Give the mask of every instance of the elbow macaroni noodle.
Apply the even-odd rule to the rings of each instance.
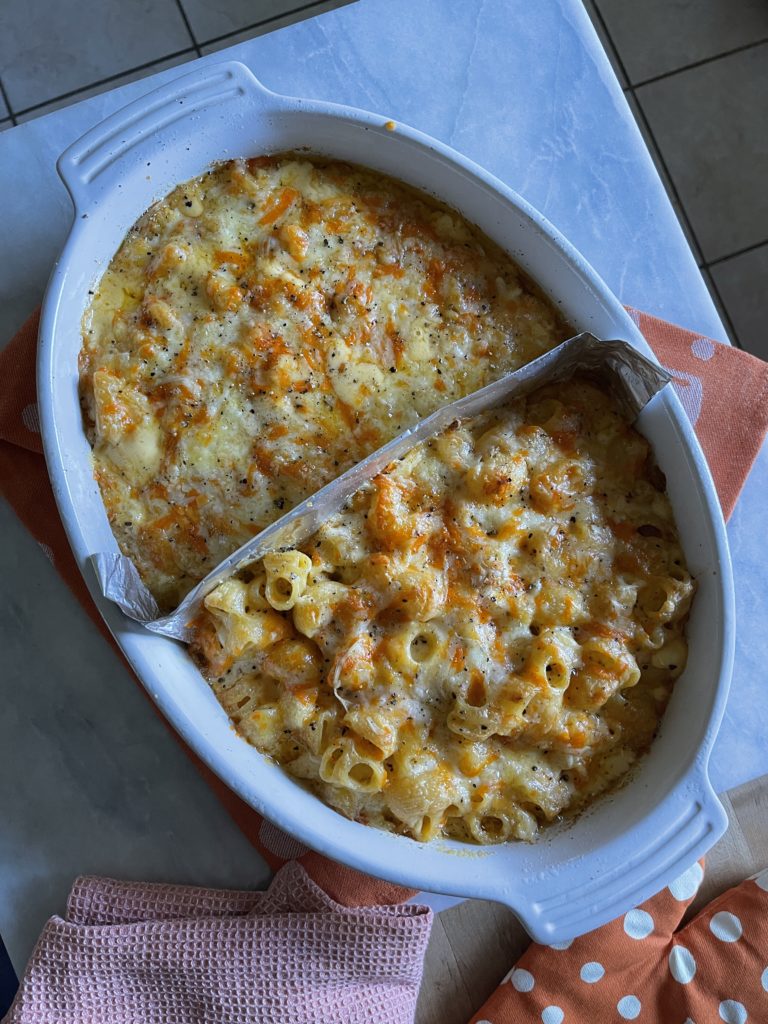
[[[192,649],[239,732],[345,815],[425,841],[439,835],[483,843],[533,837],[540,825],[578,808],[621,776],[650,742],[687,654],[683,628],[692,591],[669,508],[644,440],[623,423],[600,393],[584,382],[544,392],[446,431],[383,472],[298,550],[273,552],[208,595]],[[456,213],[428,196],[365,168],[294,154],[226,162],[178,188],[138,220],[105,272],[83,321],[80,392],[96,475],[116,539],[164,610],[170,609],[225,556],[319,488],[424,416],[553,348],[572,332],[505,253]]]
[[[421,444],[366,485],[297,550],[270,553],[209,593],[195,627],[193,653],[240,733],[340,812],[354,819],[424,841],[441,836],[482,844],[533,838],[541,825],[578,810],[621,778],[651,742],[687,655],[684,627],[693,592],[662,481],[645,440],[621,418],[606,395],[588,381],[550,387],[464,422]]]
[[[471,392],[555,346],[571,333],[552,305],[527,283],[512,260],[458,214],[429,197],[372,171],[341,163],[290,154],[224,163],[176,189],[139,219],[111,262],[84,317],[79,387],[97,478],[116,539],[164,610],[169,610],[221,560],[300,501],[438,407]]]

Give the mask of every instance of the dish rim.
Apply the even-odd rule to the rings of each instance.
[[[99,594],[93,575],[86,567],[88,552],[81,541],[78,511],[69,491],[54,404],[57,321],[70,267],[88,227],[88,212],[99,203],[99,177],[127,158],[119,149],[126,126],[140,128],[182,97],[192,97],[192,108],[201,86],[220,93],[226,83],[234,83],[266,118],[271,110],[290,116],[294,113],[352,124],[380,135],[387,130],[382,116],[335,104],[284,97],[265,89],[242,63],[217,61],[190,72],[132,102],[93,128],[64,152],[57,166],[76,206],[73,227],[51,277],[41,319],[38,361],[38,393],[45,455],[57,503],[71,546],[93,598],[113,635],[155,703],[193,749],[225,783],[262,814],[320,852],[358,868],[407,886],[432,889],[436,880],[409,869],[407,853],[400,864],[372,856],[361,847],[377,846],[376,838],[356,849],[277,809],[234,776],[228,758],[206,744],[198,727],[179,711],[170,693],[150,681],[141,640],[114,606]],[[719,672],[707,731],[694,761],[640,824],[655,820],[660,828],[677,797],[696,809],[692,819],[707,830],[685,848],[690,863],[724,831],[727,820],[709,782],[706,766],[727,697],[734,647],[733,587],[725,526],[709,472],[690,423],[673,391],[667,388],[664,400],[701,483],[719,566],[723,614]],[[589,264],[542,215],[502,182],[454,150],[419,131],[398,123],[396,132],[400,139],[449,163],[469,179],[501,197],[568,262],[593,294],[625,326],[625,338],[646,354],[656,359],[631,318]],[[466,877],[461,881],[441,879],[437,888],[446,894],[498,899],[509,904],[533,936],[543,942],[563,941],[588,928],[565,923],[547,904],[547,898],[523,903],[519,886],[507,890]],[[597,909],[590,890],[584,894],[583,907],[589,929],[610,918]],[[647,878],[633,890],[644,898],[661,888]],[[466,856],[480,856],[499,847],[468,848]],[[652,879],[669,875],[669,863],[665,870],[652,872]],[[145,140],[164,130],[163,124],[148,131]],[[205,117],[205,111],[190,110],[189,116]],[[117,157],[103,163],[117,149]]]

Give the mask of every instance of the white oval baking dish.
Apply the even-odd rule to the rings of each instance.
[[[479,848],[448,842],[422,844],[343,819],[238,737],[181,645],[143,630],[101,597],[86,559],[94,552],[117,550],[93,475],[76,392],[81,318],[92,288],[136,218],[152,203],[217,160],[301,148],[365,164],[435,194],[460,211],[505,248],[553,298],[576,330],[625,340],[652,356],[630,317],[587,263],[542,216],[495,178],[445,146],[406,126],[387,129],[385,118],[345,107],[278,96],[264,89],[244,65],[230,62],[205,66],[136,101],[95,127],[63,154],[57,166],[75,204],[74,224],[48,288],[40,328],[38,387],[45,451],[54,491],[73,551],[103,617],[152,698],[198,755],[248,803],[287,832],[332,858],[401,884],[445,894],[499,900],[512,908],[535,940],[549,943],[566,941],[621,914],[673,880],[720,837],[728,822],[707,778],[708,759],[726,699],[732,662],[734,623],[731,571],[724,523],[709,472],[692,429],[671,387],[664,389],[643,412],[638,425],[652,443],[667,479],[688,562],[699,584],[689,627],[690,656],[652,749],[626,785],[568,825],[550,829],[536,845],[512,844]]]

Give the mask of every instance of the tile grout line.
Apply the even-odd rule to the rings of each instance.
[[[221,42],[232,37],[264,26],[271,22],[280,20],[283,18],[310,11],[314,8],[322,6],[326,4],[329,0],[309,0],[311,1],[282,14],[264,19],[243,27],[206,40],[201,45],[206,46]],[[344,0],[340,6],[344,6]],[[345,1],[349,4],[349,0]]]
[[[718,265],[730,259],[750,253],[762,247],[768,246],[768,239],[763,240],[717,258],[704,263],[707,268]]]
[[[618,65],[625,79],[628,84],[627,88],[631,89],[630,80],[626,66],[622,58],[610,32],[609,32],[607,24],[596,1],[591,6],[610,44]]]
[[[700,270],[713,298],[717,311],[722,317],[735,348],[745,350],[738,336],[727,308],[723,300],[716,282],[707,265],[704,265]]]
[[[670,71],[659,74],[632,84],[632,88],[638,88],[661,81],[690,70],[695,69],[761,46],[768,44],[768,37],[760,39],[723,52],[680,67]]]
[[[634,120],[672,206],[677,220],[686,236],[686,240],[699,270],[705,265],[706,261],[698,239],[676,186],[672,178],[667,164],[646,115],[632,86],[628,86],[624,92]]]
[[[646,116],[639,97],[631,84],[626,91],[632,95],[638,111],[658,158],[673,196],[679,208],[681,218],[684,222],[696,247],[704,258],[703,251],[660,148]],[[712,275],[706,265],[699,269],[715,302],[718,314],[722,316],[727,333],[737,348],[743,348],[735,330],[733,323]],[[598,6],[594,4],[594,9],[616,56],[617,62],[627,81],[631,82],[626,67],[618,49]]]
[[[196,47],[188,47],[153,60],[122,71],[82,86],[77,89],[68,91],[18,111],[17,115],[22,116],[59,101],[76,97],[80,94],[90,89],[109,84],[127,75],[140,71],[150,70],[156,65],[177,57],[196,54]]]
[[[768,43],[767,38],[742,46],[634,84],[629,84],[623,91],[633,96],[645,128],[652,143],[668,182],[670,190],[693,241],[701,253],[701,247],[659,146],[635,89],[667,78],[677,74]],[[193,47],[183,49],[80,87],[18,111],[13,111],[5,87],[0,78],[0,93],[7,107],[12,125],[18,125],[17,116],[22,116],[55,102],[70,98],[74,99],[82,92],[108,84],[126,75],[145,70],[150,72],[154,65],[193,52],[199,57],[203,56],[201,46],[196,40],[181,0],[175,0]],[[768,244],[768,239],[709,261],[704,260],[700,268],[719,305],[728,330],[737,347],[741,347],[732,322],[710,269],[730,259],[758,249]],[[299,14],[327,4],[327,0],[309,0],[311,1],[285,14],[270,17],[205,41],[202,45],[210,45],[281,19],[287,15]],[[593,5],[593,10],[603,29],[618,64],[627,81],[631,82],[627,69],[598,5]]]
[[[145,70],[150,71],[154,65],[187,54],[194,54],[199,57],[204,56],[200,47],[222,41],[231,37],[263,26],[287,16],[311,10],[316,7],[326,4],[329,0],[310,0],[312,1],[283,15],[268,18],[245,27],[205,41],[201,45],[197,43],[189,26],[188,31],[194,42],[193,46],[185,48],[95,81],[24,108],[14,113],[6,100],[13,123],[17,124],[16,116],[24,116],[50,104],[67,99],[74,99],[81,93],[93,88],[109,84],[126,75]],[[0,80],[0,94],[4,94],[4,89]]]
[[[198,57],[202,57],[202,52],[194,34],[188,17],[182,3],[182,0],[176,0],[176,4],[188,34]]]
[[[672,197],[679,207],[680,216],[694,243],[704,259],[704,252],[689,217],[673,179],[666,161],[643,108],[640,98],[633,88],[629,90],[634,98],[644,126],[653,145],[662,169],[666,178]],[[710,292],[717,301],[718,311],[722,317],[729,336],[736,347],[742,348],[729,313],[712,276],[707,269],[706,259],[703,267],[699,267],[700,271],[706,270],[706,275],[702,274],[709,288]]]
[[[15,127],[17,123],[15,114],[11,106],[7,91],[0,77],[0,94],[5,104],[8,111],[8,116]]]

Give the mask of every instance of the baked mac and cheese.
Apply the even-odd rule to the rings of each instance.
[[[195,625],[194,654],[240,734],[312,788],[323,800],[352,819],[427,840],[440,835],[480,843],[533,838],[539,825],[576,810],[619,779],[650,744],[687,655],[684,627],[693,590],[660,474],[646,441],[622,418],[604,392],[584,379],[549,387],[466,421],[419,445],[367,484],[297,550],[273,552],[212,590]]]
[[[147,212],[132,229],[105,272],[84,319],[80,372],[81,394],[99,484],[115,536],[165,611],[174,605],[223,558],[314,491],[428,413],[508,372],[558,344],[570,333],[551,304],[533,290],[507,255],[452,209],[393,180],[359,167],[289,154],[258,159],[230,161],[181,186]]]

